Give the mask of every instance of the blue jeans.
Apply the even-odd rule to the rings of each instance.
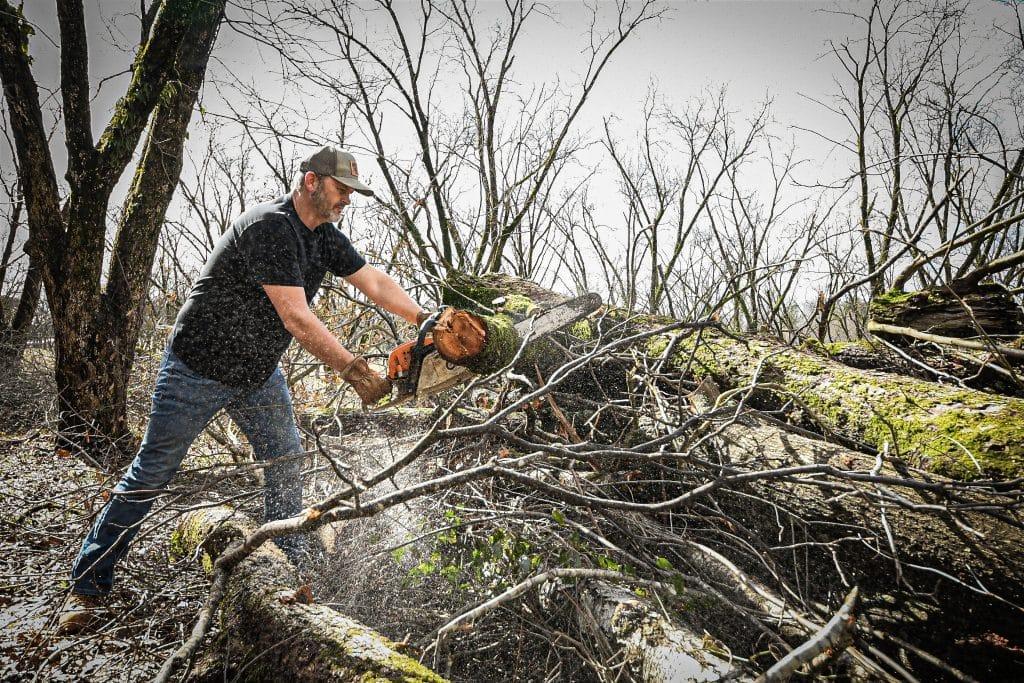
[[[302,509],[301,446],[288,387],[279,367],[262,386],[255,389],[238,389],[201,376],[189,369],[168,346],[156,382],[148,427],[137,455],[96,520],[72,568],[73,591],[80,594],[103,595],[112,589],[115,565],[124,555],[156,499],[176,472],[193,441],[219,411],[223,408],[248,438],[257,461],[275,461],[265,467],[264,517],[267,521],[293,516]],[[304,539],[293,537],[276,538],[277,544],[294,559],[301,554]]]

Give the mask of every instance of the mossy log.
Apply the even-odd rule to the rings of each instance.
[[[817,354],[764,339],[736,339],[706,331],[702,335],[681,336],[674,345],[670,363],[680,370],[687,368],[696,378],[709,377],[725,389],[757,385],[754,397],[761,406],[776,408],[795,397],[811,414],[809,419],[821,421],[820,428],[890,453],[926,471],[967,479],[992,477],[1009,478],[1024,475],[1024,401],[888,373],[851,368]],[[530,282],[503,275],[486,275],[475,279],[461,274],[451,277],[444,286],[448,300],[468,305],[505,297],[505,303],[527,311],[532,306],[549,304],[565,299]],[[649,337],[642,350],[648,357],[659,359],[670,346],[672,334]],[[651,330],[675,321],[648,317],[636,319],[623,333]],[[594,333],[584,324],[575,325],[572,332],[582,338]],[[606,372],[599,379],[608,386],[625,379]]]
[[[302,681],[388,681],[441,683],[444,679],[411,658],[398,652],[396,644],[369,628],[323,605],[311,604],[310,595],[298,585],[297,572],[281,551],[270,542],[257,549],[233,570],[221,609],[221,626],[232,680],[256,681],[277,680]],[[254,525],[242,515],[226,508],[214,508],[193,512],[183,517],[171,540],[172,551],[182,555],[200,554],[207,569],[226,548],[252,530]]]
[[[515,321],[531,314],[538,308],[547,309],[569,301],[571,297],[562,295],[520,278],[498,273],[474,277],[453,271],[442,285],[443,303],[478,315],[488,329],[488,338],[496,342],[484,344],[480,358],[461,358],[455,362],[468,366],[479,374],[490,373],[506,365],[518,350],[521,340],[512,328]],[[542,378],[569,360],[563,349],[591,339],[591,325],[584,319],[564,330],[531,342],[515,366],[515,371],[533,380],[540,374]],[[598,366],[608,361],[602,360],[592,366],[580,370],[563,382],[563,390],[600,397],[610,391],[625,389],[626,366],[616,363],[614,372]]]
[[[441,356],[450,363],[461,365],[480,375],[490,374],[509,364],[519,350],[523,340],[514,325],[539,309],[547,309],[570,301],[571,297],[561,295],[524,280],[502,274],[490,274],[477,278],[454,272],[442,286],[443,303],[453,307],[443,314],[434,330],[434,342]],[[587,322],[573,324],[566,330],[531,340],[513,369],[534,380],[538,369],[545,377],[548,370],[558,367],[568,359],[559,346],[569,343],[574,333],[590,331]]]
[[[810,353],[767,340],[753,339],[739,341],[720,335],[706,335],[699,344],[691,338],[678,343],[673,363],[682,369],[693,355],[693,374],[710,377],[723,387],[734,388],[758,385],[755,395],[764,406],[777,407],[792,398],[797,398],[823,430],[835,432],[889,453],[927,471],[964,479],[1016,477],[1024,473],[1024,400],[942,385],[929,381],[882,372],[855,369]],[[669,336],[651,338],[647,351],[656,357],[668,347]]]
[[[953,513],[941,510],[945,500],[935,492],[903,486],[836,480],[822,487],[771,478],[718,491],[714,505],[731,519],[722,531],[726,540],[739,533],[760,552],[772,559],[773,572],[804,588],[806,599],[826,604],[844,587],[836,585],[837,566],[848,584],[862,588],[864,612],[871,625],[940,654],[950,641],[962,643],[955,656],[966,668],[1013,670],[1013,648],[1024,646],[1024,612],[1007,604],[1024,605],[1024,532],[1009,511],[1005,518],[970,509],[993,501],[962,493],[958,502],[966,509]],[[718,431],[716,454],[725,464],[751,471],[810,465],[829,465],[843,471],[875,472],[876,476],[915,481],[888,462],[878,463],[873,456],[791,431],[754,410],[707,427]],[[707,575],[707,563],[694,554],[687,561]],[[934,601],[924,602],[911,596],[914,590],[934,593]],[[669,537],[670,531],[650,528],[651,538]],[[1004,647],[984,634],[996,633],[1011,645]],[[792,547],[803,548],[796,562]],[[727,584],[727,575],[715,580]],[[758,566],[745,566],[754,573]]]
[[[1019,635],[1024,631],[1024,614],[1000,601],[1024,605],[1024,531],[1010,520],[967,509],[954,515],[937,509],[944,502],[934,494],[904,487],[878,487],[868,483],[847,482],[847,495],[837,495],[835,490],[779,481],[752,483],[744,497],[719,496],[720,505],[761,538],[780,538],[780,546],[810,541],[820,543],[817,565],[831,574],[833,562],[840,564],[851,585],[860,585],[864,591],[865,613],[876,625],[941,653],[947,642],[963,642],[959,660],[997,661],[1008,653],[983,637],[986,632],[998,632],[1016,647],[1024,645]],[[906,478],[888,463],[878,466],[873,458],[847,448],[785,431],[754,413],[723,429],[720,436],[724,456],[735,465],[768,469],[795,465],[828,464],[842,470],[876,471],[879,476]],[[936,607],[890,598],[909,587],[924,591],[941,583]],[[788,550],[778,554],[779,567],[785,566]],[[824,600],[828,582],[821,581],[819,599]],[[985,502],[963,496],[965,505]],[[898,494],[904,505],[893,502],[892,493]],[[976,617],[980,611],[988,615],[982,623]],[[943,579],[952,576],[959,584]]]

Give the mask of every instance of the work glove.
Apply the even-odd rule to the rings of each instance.
[[[422,310],[416,314],[416,324],[417,328],[421,327],[425,321],[429,318],[431,314],[426,311]]]
[[[390,380],[380,375],[369,366],[365,358],[357,356],[346,366],[340,372],[343,379],[351,385],[359,396],[364,405],[374,405],[390,394],[392,387]]]

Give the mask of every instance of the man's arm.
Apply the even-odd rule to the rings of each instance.
[[[308,352],[335,370],[341,372],[354,360],[355,356],[345,348],[310,309],[306,300],[304,288],[300,286],[262,285],[265,291],[285,327]]]
[[[367,264],[354,273],[344,279],[360,290],[372,301],[386,310],[396,315],[400,316],[413,325],[418,325],[418,315],[423,312],[419,305],[412,300],[402,287],[395,282],[390,276],[373,266]]]

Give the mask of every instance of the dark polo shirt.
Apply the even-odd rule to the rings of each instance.
[[[304,288],[307,302],[311,304],[327,272],[343,277],[353,274],[365,265],[365,261],[342,232],[332,224],[325,222],[312,231],[301,223],[289,194],[273,201],[256,206],[241,215],[219,239],[177,317],[172,343],[173,352],[192,370],[206,377],[231,386],[249,388],[259,386],[269,378],[292,339],[263,289],[263,285],[300,286]]]

